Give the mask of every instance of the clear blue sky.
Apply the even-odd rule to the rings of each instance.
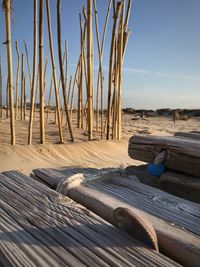
[[[129,27],[132,32],[127,51],[124,63],[123,82],[123,106],[137,108],[150,108],[154,109],[164,107],[200,108],[200,32],[199,28],[200,22],[200,0],[133,0],[133,3]],[[69,43],[69,70],[70,74],[74,74],[80,50],[79,23],[79,19],[78,14],[81,10],[83,5],[86,5],[87,0],[62,0],[62,14],[63,40],[67,39]],[[13,12],[12,35],[13,45],[15,40],[19,40],[20,44],[20,50],[24,52],[22,40],[26,40],[30,52],[32,52],[33,28],[33,0],[14,0]],[[99,13],[99,23],[101,35],[106,12],[107,10],[108,0],[97,0],[97,4]],[[112,15],[110,18],[105,48],[104,60],[103,65],[108,67],[112,20]],[[55,51],[57,56],[56,21],[56,0],[51,0],[52,19]],[[4,14],[1,10],[0,17],[0,43],[5,42],[4,21]],[[5,78],[6,72],[6,50],[5,45],[0,44],[0,53],[3,57],[3,73]],[[48,92],[51,69],[49,63],[47,79],[47,92]],[[46,30],[45,35],[46,48],[45,46],[45,54],[48,54],[48,36]],[[16,52],[13,48],[14,64],[14,71],[16,74]],[[97,50],[95,46],[95,60],[94,64],[98,66]],[[109,75],[105,66],[105,77]],[[107,87],[107,78],[105,81],[105,87]]]

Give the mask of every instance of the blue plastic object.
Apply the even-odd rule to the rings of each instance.
[[[147,172],[149,175],[158,176],[162,175],[165,171],[165,165],[163,164],[159,164],[149,163],[147,166]]]

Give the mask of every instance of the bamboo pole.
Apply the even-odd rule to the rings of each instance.
[[[27,62],[28,70],[29,77],[30,89],[31,91],[32,85],[32,80],[31,73],[30,62],[29,58],[28,49],[25,41],[23,41],[25,49]]]
[[[66,61],[65,76],[65,88],[67,88],[68,74],[68,41],[65,40],[65,53]]]
[[[45,143],[45,136],[44,117],[44,0],[40,0],[39,15],[39,73],[40,91],[40,143],[43,144]]]
[[[9,77],[7,77],[7,81],[6,92],[6,116],[7,120],[9,116],[8,114],[9,112],[8,113],[9,107]]]
[[[61,0],[57,0],[57,29],[58,45],[59,61],[61,77],[61,81],[63,94],[63,98],[65,107],[66,116],[69,132],[71,137],[71,141],[74,142],[74,139],[71,124],[68,108],[68,104],[67,101],[65,84],[64,69],[62,63],[62,40],[61,23]]]
[[[24,113],[23,111],[24,117],[24,122],[26,119],[26,75],[24,75],[23,85],[24,83],[23,87],[24,93]]]
[[[72,89],[71,101],[70,108],[70,119],[72,122],[72,118],[73,106],[73,102],[75,89],[76,81],[78,73],[80,61],[80,56],[78,62],[75,73],[74,78]]]
[[[20,57],[18,45],[18,41],[16,41],[15,44],[17,54],[18,60],[17,68],[16,81],[16,96],[15,107],[16,105],[15,111],[16,109],[15,114],[15,120],[17,120],[18,114],[18,107],[19,103],[17,102],[19,102],[18,93],[19,83],[20,67]]]
[[[56,108],[57,114],[58,126],[59,130],[60,142],[62,143],[64,142],[63,138],[62,129],[61,120],[60,107],[59,94],[57,78],[56,67],[54,56],[53,42],[52,38],[51,21],[50,8],[50,4],[49,0],[46,0],[47,10],[48,25],[49,39],[50,49],[51,53],[51,57],[53,72],[53,77],[54,85],[56,100]]]
[[[38,5],[38,0],[34,0],[34,22],[33,20],[34,28],[34,37],[33,35],[34,40],[34,44],[33,59],[33,72],[31,88],[31,96],[30,115],[29,122],[28,141],[28,145],[31,145],[32,143],[32,134],[33,120],[34,114],[35,96],[36,83],[37,67],[37,33],[38,15],[38,11],[37,13]]]
[[[107,140],[111,139],[110,138],[110,131],[111,113],[111,100],[112,88],[113,70],[113,65],[114,47],[116,35],[117,22],[119,17],[120,10],[122,5],[122,2],[118,2],[117,5],[114,18],[114,21],[112,33],[112,38],[111,42],[110,55],[109,72],[108,90],[108,100],[107,117]]]
[[[12,5],[12,1],[10,0],[4,0],[3,3],[3,7],[5,11],[6,29],[6,35],[7,53],[8,67],[9,87],[9,93],[10,113],[10,121],[11,141],[11,145],[15,145],[16,140],[15,137],[15,119],[14,100],[14,92],[13,73],[13,68],[12,55],[11,36],[11,17]]]
[[[3,116],[3,104],[2,89],[3,89],[2,84],[2,71],[1,58],[1,54],[0,57],[0,118],[4,117]]]
[[[88,97],[88,139],[91,140],[93,139],[93,45],[92,26],[92,0],[88,0],[87,3],[88,4],[87,7],[87,70],[88,80],[87,78],[88,84],[88,91],[87,89]]]
[[[24,88],[23,90],[24,83],[23,80],[24,82],[24,55],[22,52],[21,61],[21,121],[23,118],[23,104],[24,94],[23,96],[24,92]]]
[[[71,90],[72,88],[72,74],[70,77],[69,85],[68,94],[68,98],[67,96],[68,102],[69,102]]]
[[[106,32],[107,30],[108,21],[111,8],[112,0],[109,1],[107,13],[105,21],[103,33],[101,47],[100,44],[99,32],[98,21],[98,13],[97,9],[96,0],[93,0],[95,13],[95,23],[97,42],[98,46],[99,62],[99,67],[97,83],[97,89],[96,108],[96,129],[98,132],[99,128],[98,124],[99,122],[99,109],[98,105],[99,101],[100,87],[101,89],[101,140],[103,137],[103,111],[104,101],[103,97],[104,87],[104,79],[103,68],[102,64],[104,48]]]
[[[40,70],[39,65],[38,63],[37,74],[36,82],[35,97],[34,111],[33,114],[33,121],[35,121],[37,110],[37,103],[38,105],[37,100],[39,101],[38,90],[39,92],[39,74]],[[38,95],[38,100],[37,98]]]
[[[51,99],[52,92],[53,82],[53,74],[52,76],[50,85],[49,96],[48,102],[47,113],[46,120],[46,124],[48,124],[48,120],[49,110]]]
[[[78,128],[82,128],[83,130],[84,120],[84,107],[83,100],[83,73],[84,63],[83,59],[84,41],[82,22],[81,14],[79,14],[80,32],[80,47],[81,51],[80,58],[80,63],[79,70],[80,72],[79,83],[78,106]]]

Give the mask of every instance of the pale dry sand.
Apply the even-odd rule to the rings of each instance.
[[[86,131],[75,129],[76,119],[75,117],[73,121],[74,135],[76,142],[72,144],[70,141],[70,137],[67,128],[63,125],[63,131],[65,140],[65,144],[55,144],[59,142],[57,125],[53,124],[53,113],[50,122],[45,128],[46,130],[46,138],[47,144],[43,145],[39,145],[39,124],[38,122],[34,124],[33,135],[33,146],[27,146],[27,139],[28,119],[25,121],[16,121],[17,146],[12,146],[9,144],[10,140],[9,129],[9,121],[4,117],[0,122],[0,171],[13,170],[19,170],[29,175],[34,168],[43,168],[53,167],[55,168],[71,166],[90,167],[100,168],[107,167],[115,167],[133,165],[137,165],[141,163],[130,159],[128,155],[128,141],[131,136],[135,134],[168,135],[172,135],[177,131],[183,131],[200,130],[200,119],[191,119],[188,121],[178,121],[175,126],[171,118],[163,118],[159,117],[153,118],[148,118],[144,120],[130,120],[135,116],[129,115],[123,115],[123,124],[122,126],[123,136],[121,141],[99,141],[99,134],[95,133],[95,141],[86,142],[87,138]]]

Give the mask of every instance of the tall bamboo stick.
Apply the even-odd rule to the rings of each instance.
[[[56,107],[58,123],[59,130],[60,142],[63,143],[62,127],[61,122],[60,106],[59,99],[59,95],[57,79],[56,66],[54,57],[54,53],[52,37],[51,23],[50,6],[49,0],[46,0],[47,10],[48,25],[49,39],[50,49],[51,53],[51,57],[53,72],[53,76],[54,84],[56,99]]]
[[[15,103],[16,107],[15,118],[16,120],[18,116],[18,107],[19,103],[17,102],[19,102],[18,93],[19,83],[20,67],[20,57],[18,45],[18,41],[16,41],[15,44],[17,54],[18,60],[17,70],[16,81],[16,102],[15,100],[16,105]]]
[[[67,88],[68,74],[68,41],[65,40],[65,54],[66,60],[65,75],[65,88]]]
[[[88,0],[87,3],[87,67],[88,71],[87,69],[88,80],[87,78],[88,84],[88,129],[88,139],[91,140],[93,139],[93,43],[92,24],[92,0]]]
[[[123,45],[124,27],[124,20],[125,4],[125,0],[123,2],[121,17],[120,20],[120,24],[119,41],[118,55],[119,67],[119,72],[118,89],[118,97],[117,114],[117,139],[120,140],[121,138],[121,130],[122,104],[122,70],[123,52]]]
[[[24,96],[24,113],[23,111],[24,115],[24,122],[26,119],[26,75],[24,75],[24,81],[23,79],[24,86],[23,84]]]
[[[32,143],[32,133],[33,121],[34,113],[35,95],[36,82],[37,68],[37,33],[38,15],[38,11],[37,13],[38,5],[38,1],[36,0],[34,0],[34,22],[33,20],[34,28],[34,37],[33,35],[34,40],[34,44],[33,59],[33,72],[31,88],[31,96],[30,115],[29,122],[28,141],[28,145],[31,145]]]
[[[67,98],[66,93],[65,82],[64,71],[62,63],[62,40],[61,23],[61,0],[57,0],[57,29],[58,45],[59,61],[61,77],[61,81],[63,94],[63,98],[65,107],[66,117],[69,130],[71,138],[71,141],[74,142],[74,139],[71,124],[68,108]]]
[[[24,55],[22,52],[21,61],[21,121],[23,118],[23,106],[24,92],[24,88],[23,90],[24,84]]]
[[[39,15],[39,73],[40,91],[40,143],[43,144],[45,143],[45,136],[44,117],[44,0],[40,0]]]
[[[118,2],[117,5],[114,18],[114,21],[112,33],[112,38],[111,42],[110,55],[109,72],[108,90],[108,100],[107,117],[107,140],[111,139],[110,138],[110,131],[111,113],[111,100],[112,88],[113,70],[113,65],[114,47],[116,35],[117,22],[119,17],[120,10],[122,5],[122,2]]]
[[[99,61],[99,67],[97,83],[97,89],[96,108],[96,127],[98,132],[99,113],[98,102],[99,104],[99,99],[100,87],[101,89],[101,140],[103,137],[103,110],[104,102],[103,98],[104,84],[104,79],[103,68],[102,64],[104,48],[106,32],[108,23],[109,16],[111,8],[112,0],[109,1],[107,13],[105,21],[103,33],[101,46],[100,47],[100,42],[98,24],[98,13],[97,9],[96,0],[93,0],[95,13],[95,18],[96,34],[98,47]]]
[[[83,59],[84,41],[83,30],[82,25],[82,21],[81,14],[79,14],[80,32],[80,50],[81,48],[80,61],[79,71],[80,73],[79,82],[79,86],[78,103],[78,128],[82,128],[83,130],[84,119],[84,115],[83,92],[83,72],[84,64]]]
[[[52,76],[50,85],[49,96],[47,109],[46,124],[48,124],[48,120],[49,110],[51,99],[52,92],[53,82],[53,74]]]
[[[11,141],[11,145],[15,145],[16,140],[15,137],[15,119],[14,100],[14,92],[13,73],[13,69],[12,54],[11,35],[11,17],[12,5],[12,1],[10,0],[4,0],[3,3],[3,7],[5,11],[6,29],[6,35],[7,53],[8,67],[9,87],[9,93],[10,113],[10,121]]]
[[[6,117],[8,120],[9,114],[8,116],[9,111],[8,113],[9,109],[9,77],[7,77],[7,81],[6,92]]]
[[[27,62],[28,70],[29,77],[30,91],[32,87],[32,80],[31,73],[30,62],[29,58],[28,49],[25,41],[23,41],[25,49]]]
[[[78,62],[75,73],[74,78],[72,89],[71,99],[70,110],[70,120],[72,121],[73,104],[74,95],[76,82],[77,77],[80,63],[80,56]]]
[[[2,71],[1,58],[1,54],[0,56],[0,118],[2,118],[3,114],[3,110],[2,112],[3,107],[3,103],[2,92]]]

